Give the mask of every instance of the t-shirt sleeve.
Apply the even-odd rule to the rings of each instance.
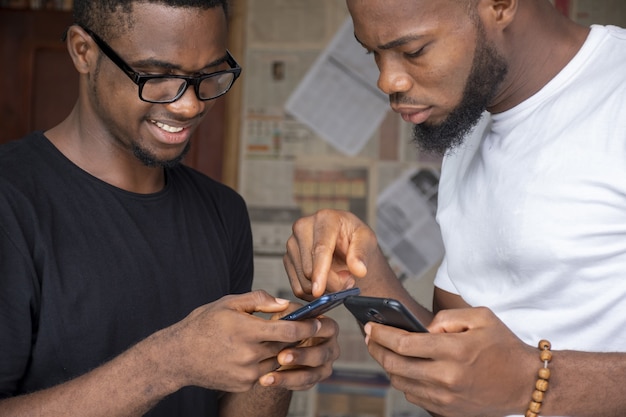
[[[12,397],[17,391],[30,359],[33,334],[35,333],[35,317],[38,301],[33,268],[27,257],[14,240],[5,226],[0,223],[0,398]]]
[[[455,294],[459,294],[458,290],[454,285],[448,273],[447,264],[447,258],[445,255],[441,264],[437,271],[434,282],[435,287],[439,288],[445,291]]]

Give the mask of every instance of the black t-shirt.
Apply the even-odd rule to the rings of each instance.
[[[249,292],[253,273],[252,240],[247,210],[243,199],[231,189],[185,166],[166,170],[166,186],[161,192],[147,195],[131,193],[112,186],[81,170],[56,149],[41,132],[0,147],[0,399],[52,386],[82,374],[112,358],[147,336],[182,319],[195,308],[228,294]],[[216,392],[189,386],[169,396],[150,412],[149,416],[209,416],[215,414]]]

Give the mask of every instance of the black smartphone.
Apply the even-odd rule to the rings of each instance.
[[[347,299],[344,305],[363,326],[370,321],[387,325],[406,330],[410,332],[429,332],[426,328],[405,306],[395,299],[373,297],[360,296]]]
[[[299,320],[317,317],[322,314],[343,303],[347,299],[360,293],[360,288],[352,288],[349,289],[333,293],[326,294],[302,307],[283,317],[280,319],[287,320]]]

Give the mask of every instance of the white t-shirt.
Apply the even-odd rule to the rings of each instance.
[[[471,306],[488,306],[526,343],[536,345],[541,338],[550,339],[554,350],[571,349],[585,351],[626,351],[626,30],[615,27],[593,26],[587,41],[571,62],[539,92],[511,110],[484,118],[467,143],[445,158],[440,183],[438,217],[447,253],[434,281],[437,287],[459,295]]]

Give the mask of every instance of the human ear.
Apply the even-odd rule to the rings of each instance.
[[[484,23],[491,27],[503,30],[513,21],[518,9],[519,0],[479,0],[479,13]]]
[[[98,55],[98,50],[90,36],[78,25],[73,25],[68,28],[66,35],[66,45],[70,56],[77,71],[82,74],[86,74],[90,72],[96,63]]]
[[[492,8],[493,12],[494,23],[502,28],[506,27],[510,24],[514,17],[517,11],[518,4],[518,0],[493,0],[491,8]]]

